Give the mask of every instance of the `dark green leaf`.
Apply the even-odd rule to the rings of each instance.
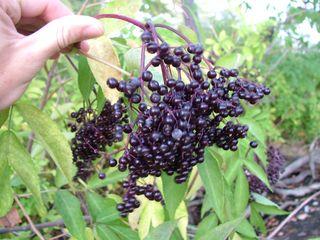
[[[216,227],[218,223],[218,219],[216,215],[213,213],[211,213],[211,214],[203,219],[202,220],[198,226],[198,228],[195,236],[195,240],[197,240],[201,238],[203,236],[209,231],[215,227]]]
[[[102,110],[104,106],[106,101],[102,88],[99,85],[97,96],[97,111],[100,113]]]
[[[207,239],[214,240],[225,240],[239,225],[243,219],[243,217],[241,217],[236,219],[217,226],[217,227],[210,229],[206,234],[199,238],[199,240],[209,240]]]
[[[95,81],[94,77],[88,64],[86,57],[82,56],[79,56],[79,60],[78,69],[79,69],[78,74],[78,84],[79,88],[84,100],[86,101],[89,100],[90,95],[92,91]]]
[[[169,217],[169,219],[175,219],[175,213],[182,200],[183,200],[186,193],[188,183],[187,181],[182,184],[176,184],[173,176],[168,176],[167,174],[163,174],[161,178],[162,180],[163,190],[165,203],[165,207],[168,213]]]
[[[6,121],[8,117],[9,113],[9,107],[8,109],[2,110],[0,112],[0,129],[1,127]]]
[[[24,103],[19,103],[15,105],[17,110],[35,133],[42,143],[49,154],[68,180],[71,185],[74,172],[74,167],[72,161],[72,153],[68,142],[64,135],[61,132],[55,122],[52,121],[46,114],[42,112],[38,109],[31,105]]]
[[[85,231],[86,225],[81,209],[80,203],[78,199],[69,192],[65,190],[61,190],[56,193],[55,201],[55,205],[59,213],[62,217],[66,226],[69,231],[71,235],[79,240],[86,240],[85,235]]]
[[[46,214],[46,210],[42,201],[40,190],[40,185],[38,175],[33,162],[30,155],[12,131],[7,131],[2,134],[2,141],[4,146],[0,148],[4,151],[2,152],[7,159],[7,161],[16,173],[31,192],[34,198],[37,203],[37,208],[42,216]]]
[[[174,231],[177,226],[177,222],[175,221],[168,221],[151,230],[151,231],[147,237],[146,236],[145,240],[170,240],[171,237]]]
[[[105,198],[96,193],[91,192],[87,192],[86,196],[86,200],[88,204],[89,210],[94,222],[104,223],[108,223],[113,221],[119,218],[119,213],[116,208],[116,203],[113,199]]]
[[[242,169],[238,172],[238,176],[235,184],[234,197],[235,211],[237,216],[238,216],[244,212],[248,204],[249,198],[249,185],[246,177]]]

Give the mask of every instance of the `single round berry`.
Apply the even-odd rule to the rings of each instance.
[[[153,74],[149,71],[144,71],[141,76],[143,81],[148,82],[152,80],[153,76]]]
[[[250,143],[250,147],[255,148],[257,148],[258,144],[256,141],[251,141]]]
[[[110,88],[114,89],[112,88],[117,88],[119,84],[118,80],[114,78],[110,78],[107,80],[107,84]]]
[[[147,51],[152,54],[156,53],[158,49],[158,45],[154,42],[151,42],[147,44]]]
[[[98,176],[100,180],[102,180],[106,178],[106,174],[104,173],[99,173]]]
[[[115,167],[117,164],[117,163],[116,159],[112,158],[111,157],[108,161],[109,166],[111,167]]]

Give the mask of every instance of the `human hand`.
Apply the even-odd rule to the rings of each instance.
[[[60,52],[72,44],[96,37],[101,36],[104,32],[102,24],[97,20],[90,17],[73,15],[71,11],[58,0],[0,0],[0,110],[12,105],[24,92],[32,79],[43,66],[48,59],[52,57],[56,57]],[[88,51],[88,46],[82,43],[80,46],[83,51]]]

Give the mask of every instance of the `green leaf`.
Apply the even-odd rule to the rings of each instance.
[[[239,225],[243,219],[243,217],[241,217],[234,220],[230,221],[227,222],[209,230],[206,234],[199,238],[199,240],[209,240],[207,239],[214,240],[225,240]]]
[[[270,206],[257,203],[253,202],[255,203],[250,204],[258,211],[266,214],[273,215],[286,215],[290,213],[288,212],[283,210],[278,207],[274,206]]]
[[[228,183],[228,184],[232,184],[232,183],[236,178],[239,171],[242,165],[242,161],[239,159],[231,159],[231,161],[229,161],[228,167],[224,175]]]
[[[195,240],[197,240],[201,238],[203,236],[209,231],[218,225],[218,220],[217,216],[213,213],[212,213],[203,219],[202,220],[198,226],[198,228],[195,236]]]
[[[68,180],[71,185],[74,172],[74,166],[72,162],[72,153],[68,142],[64,135],[60,132],[59,128],[56,123],[51,120],[47,115],[35,107],[31,105],[24,103],[19,103],[15,105],[17,110],[35,133],[40,140],[51,157],[62,172]]]
[[[165,207],[169,217],[170,220],[174,219],[176,211],[181,202],[184,198],[187,189],[188,183],[187,181],[182,184],[176,184],[173,176],[168,176],[167,174],[163,174],[161,177],[162,181],[165,204]]]
[[[247,219],[244,219],[241,223],[236,229],[237,232],[243,235],[248,237],[257,239],[257,236],[255,231],[253,227],[249,222]]]
[[[255,202],[265,205],[270,206],[274,206],[280,208],[278,205],[265,197],[257,193],[253,193],[255,192],[251,193],[251,194],[253,197],[255,201]]]
[[[130,17],[135,17],[135,16],[140,9],[142,5],[142,0],[131,1],[129,4],[127,0],[114,0],[112,1],[107,3],[107,6],[100,11],[101,14],[112,14],[110,13],[121,14]],[[111,34],[119,33],[123,27],[125,27],[127,23],[126,22],[114,19],[105,19],[101,21],[103,21],[105,25],[105,35],[108,36],[113,35]]]
[[[250,223],[258,229],[264,234],[267,232],[265,224],[263,219],[253,205],[251,203],[250,207],[251,211],[250,212]]]
[[[268,180],[267,176],[264,170],[258,163],[253,160],[255,159],[245,159],[247,160],[243,160],[243,162],[247,169],[253,174],[257,177],[270,189],[271,189],[271,187]]]
[[[6,121],[8,117],[9,113],[9,108],[5,109],[0,111],[0,129],[2,126]]]
[[[2,170],[0,170],[0,180],[1,178],[0,185],[0,217],[1,217],[7,214],[11,208],[13,203],[13,191],[10,184],[10,180],[12,175],[12,172],[9,166],[1,161],[2,160],[4,159],[1,153],[2,151],[3,153],[1,146],[0,149],[0,165]]]
[[[122,240],[121,238],[108,227],[102,224],[99,224],[95,226],[95,234],[98,240]]]
[[[29,190],[30,190],[37,204],[37,208],[40,214],[40,215],[44,216],[46,214],[46,210],[43,203],[41,196],[40,190],[40,186],[38,174],[35,167],[30,155],[12,131],[7,131],[2,134],[2,143],[0,148],[3,155],[2,157],[7,158],[7,161]]]
[[[227,55],[226,55],[220,58],[216,61],[216,65],[219,66],[227,68],[237,68],[242,65],[244,60],[242,56],[240,54],[236,53],[232,53]]]
[[[82,213],[80,203],[78,199],[69,192],[65,190],[61,190],[56,193],[55,201],[55,205],[59,213],[62,217],[66,226],[69,231],[71,235],[79,240],[86,240],[85,233],[86,224]]]
[[[158,228],[153,229],[144,240],[170,240],[171,237],[174,231],[177,226],[177,222],[175,221],[167,221],[169,222],[165,222],[157,227]]]
[[[78,70],[79,68],[78,77],[78,84],[79,88],[84,100],[86,101],[89,100],[90,95],[94,85],[95,81],[94,77],[88,64],[88,63],[87,59],[83,56],[80,56],[79,59]]]
[[[195,43],[199,41],[198,40],[196,33],[190,28],[184,25],[180,25],[178,28],[179,32],[180,31],[191,40],[191,42]]]
[[[119,218],[119,213],[116,208],[116,203],[113,199],[105,198],[96,193],[91,192],[87,192],[86,196],[86,200],[88,204],[89,211],[91,215],[94,222],[104,223],[108,223],[113,221]]]
[[[223,221],[227,218],[226,217],[224,212],[225,204],[225,197],[224,199],[225,189],[224,190],[225,185],[224,180],[216,160],[213,157],[211,153],[208,148],[205,151],[205,160],[202,164],[198,165],[198,169],[205,189],[208,196],[208,200],[216,212],[219,219]]]
[[[100,179],[96,173],[88,182],[87,186],[91,189],[99,188],[107,186],[107,185],[115,183],[121,181],[128,176],[128,173],[126,172],[115,171],[113,172],[105,174],[108,176],[106,178],[102,180]]]
[[[120,237],[121,240],[139,240],[139,236],[137,232],[132,230],[130,227],[123,225],[108,225],[109,228]]]
[[[237,216],[238,216],[244,212],[248,204],[249,200],[249,185],[246,177],[242,169],[241,169],[238,174],[238,176],[235,184],[234,197],[235,211]]]
[[[102,88],[99,85],[97,96],[97,109],[98,113],[102,113],[101,112],[104,106],[106,101]]]

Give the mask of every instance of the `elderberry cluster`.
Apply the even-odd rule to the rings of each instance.
[[[72,118],[76,119],[76,123],[70,125],[71,131],[76,132],[75,137],[71,140],[72,144],[73,160],[78,169],[76,177],[79,177],[85,181],[94,171],[92,161],[102,156],[101,153],[105,152],[106,145],[110,146],[114,143],[123,140],[123,131],[122,124],[128,122],[128,116],[124,114],[128,111],[122,102],[118,101],[119,102],[113,105],[109,102],[106,102],[101,112],[98,116],[90,108],[86,110],[82,108],[77,112],[70,113]],[[117,162],[112,158],[109,161],[109,166],[116,166]]]
[[[76,162],[80,172],[92,164],[92,160],[100,156],[100,152],[104,151],[106,146],[122,140],[122,133],[127,133],[127,142],[122,155],[117,161],[119,171],[129,171],[129,179],[122,184],[125,191],[122,202],[117,207],[123,217],[141,205],[136,196],[143,195],[150,200],[162,201],[161,192],[152,185],[143,185],[137,180],[151,176],[160,177],[164,172],[168,175],[173,175],[176,183],[180,184],[187,180],[194,166],[204,161],[205,147],[215,145],[225,150],[237,151],[239,140],[245,138],[249,129],[248,126],[235,123],[234,119],[245,112],[240,100],[255,104],[266,95],[270,94],[270,90],[264,86],[239,77],[236,69],[216,68],[203,56],[204,50],[201,45],[189,43],[185,46],[173,47],[158,38],[153,25],[147,22],[144,32],[141,37],[144,49],[154,56],[146,65],[142,62],[143,70],[138,77],[133,77],[128,80],[109,78],[106,83],[111,89],[115,89],[122,93],[128,101],[128,106],[118,103],[112,107],[108,103],[106,109],[99,116],[83,124],[77,133],[73,145],[73,150]],[[150,70],[150,68],[161,68],[162,79],[156,79]],[[123,115],[127,110],[133,112],[134,117],[129,124],[127,118],[123,119]],[[253,141],[249,144],[253,148],[257,147],[257,143]],[[98,118],[104,119],[98,122]]]
[[[269,146],[267,150],[267,155],[268,165],[266,170],[267,176],[268,179],[271,185],[275,185],[278,181],[280,177],[280,174],[283,172],[284,168],[285,159],[283,155],[278,148],[272,147],[274,146]],[[255,176],[249,173],[247,173],[247,177],[249,182],[250,190],[253,192],[262,193],[264,192],[268,192],[269,190],[264,183]],[[259,159],[255,154],[256,161],[259,161]]]

